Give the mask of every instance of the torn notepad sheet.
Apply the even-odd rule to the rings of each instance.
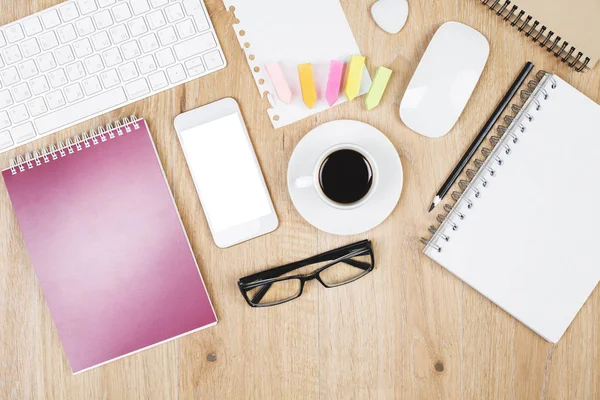
[[[245,54],[261,96],[265,97],[267,91],[273,107],[267,110],[274,127],[279,128],[318,113],[330,107],[326,98],[326,91],[331,60],[339,60],[348,63],[351,56],[361,54],[339,0],[312,0],[292,1],[270,0],[223,0],[227,9],[232,11],[240,22],[232,25]],[[298,65],[308,63],[312,64],[314,80],[316,87],[317,100],[311,110],[304,104],[298,74]],[[292,91],[293,99],[289,105],[279,99],[264,65],[278,62]],[[372,82],[365,67],[363,74],[359,94],[363,94],[367,92]],[[346,96],[341,92],[337,104],[347,101]]]

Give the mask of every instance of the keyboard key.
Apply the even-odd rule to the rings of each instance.
[[[86,95],[90,96],[95,94],[101,91],[102,87],[100,81],[97,76],[92,76],[94,77],[87,78],[82,81],[82,85]]]
[[[72,51],[71,46],[67,45],[59,48],[54,51],[54,54],[57,61],[59,65],[63,65],[71,62],[75,60],[75,57]]]
[[[34,94],[35,95],[39,95],[46,92],[51,89],[50,88],[49,83],[44,75],[41,75],[31,80],[30,83],[31,89]]]
[[[13,97],[16,102],[21,102],[31,97],[32,95],[30,90],[29,87],[26,82],[22,82],[22,83],[16,85],[12,87],[12,91]]]
[[[28,122],[24,124],[13,128],[12,130],[12,134],[14,138],[17,143],[21,143],[27,140],[34,138],[36,134],[35,130],[31,122]]]
[[[41,72],[45,72],[54,68],[57,66],[56,62],[52,53],[46,53],[37,57],[36,60]]]
[[[53,30],[42,34],[38,37],[41,48],[45,51],[49,50],[59,45],[58,40]]]
[[[125,60],[131,60],[131,59],[139,57],[141,55],[141,51],[136,41],[131,41],[121,46],[122,53]]]
[[[83,91],[79,83],[75,83],[65,87],[64,92],[66,96],[68,102],[72,103],[76,101],[81,100],[84,96],[84,95]]]
[[[0,150],[5,149],[12,146],[13,145],[13,141],[9,131],[2,131],[4,132],[0,132]]]
[[[8,68],[1,71],[0,72],[0,79],[5,87],[11,85],[20,81],[20,78],[16,67],[13,66]]]
[[[25,32],[28,36],[32,36],[42,32],[43,29],[41,24],[39,18],[35,16],[32,17],[27,19],[23,22],[23,27],[25,31]]]
[[[150,10],[150,7],[147,1],[148,0],[131,0],[131,5],[133,12],[135,15],[139,15],[144,13]]]
[[[35,120],[35,125],[41,134],[53,131],[57,129],[88,118],[92,116],[113,108],[128,101],[122,86],[114,89],[106,91],[100,94],[69,106],[50,114],[47,114]]]
[[[143,17],[140,17],[129,22],[128,25],[131,36],[135,37],[145,33],[149,30],[145,22]]]
[[[37,75],[39,73],[34,61],[32,60],[28,60],[18,65],[18,69],[20,73],[20,76],[24,79],[28,79],[32,77]]]
[[[134,99],[146,95],[150,93],[150,89],[147,82],[145,78],[141,78],[126,85],[125,86],[126,91],[130,99]]]
[[[162,11],[161,10],[157,10],[145,16],[151,29],[157,29],[166,25],[166,20]]]
[[[116,0],[98,0],[98,3],[100,7],[107,7],[107,6],[115,4]]]
[[[214,69],[223,65],[224,63],[219,50],[214,50],[204,55],[204,59],[207,67],[210,71],[210,69]]]
[[[185,15],[183,10],[180,4],[179,3],[175,3],[165,8],[165,13],[167,17],[168,21],[172,23],[180,20],[184,18]]]
[[[0,30],[0,48],[6,46],[7,43],[2,32]]]
[[[14,104],[14,102],[10,93],[9,90],[3,90],[1,91],[0,92],[0,109],[3,109],[9,106]]]
[[[22,60],[22,55],[17,45],[12,45],[14,46],[7,47],[1,50],[0,52],[3,58],[3,59],[8,65],[13,64]]]
[[[202,11],[202,7],[200,3],[200,0],[183,0],[183,5],[187,14],[188,15],[192,15],[198,11]]]
[[[124,64],[118,67],[119,72],[123,81],[126,82],[133,79],[138,77],[139,75],[136,68],[134,62],[129,62],[131,63]]]
[[[195,57],[185,62],[185,66],[187,70],[188,75],[193,76],[194,76],[198,75],[202,73],[206,70],[202,61],[201,57]]]
[[[166,77],[163,71],[158,71],[148,77],[149,80],[153,90],[158,90],[168,86],[168,82]]]
[[[158,49],[159,48],[159,44],[154,33],[141,37],[139,40],[141,47],[144,53],[152,52]]]
[[[61,68],[53,71],[49,72],[47,76],[49,81],[52,88],[56,88],[64,85],[69,82],[65,73],[64,69]]]
[[[29,118],[29,115],[25,105],[23,104],[19,104],[14,107],[10,109],[9,108],[9,113],[10,117],[14,124],[17,124],[26,120]],[[13,133],[14,135],[14,131],[13,129]]]
[[[123,59],[120,53],[118,48],[111,48],[102,53],[103,58],[106,66],[109,67],[119,64],[123,62]]]
[[[70,2],[65,5],[61,7],[59,7],[59,11],[62,18],[64,22],[68,22],[73,20],[80,16],[79,15],[77,8],[74,3]]]
[[[75,24],[76,29],[79,36],[85,36],[90,34],[94,32],[95,28],[91,17],[85,17],[85,18],[78,20]]]
[[[156,54],[157,61],[160,67],[164,67],[174,63],[175,59],[173,53],[170,48],[165,48],[165,49],[158,51]]]
[[[104,29],[112,25],[113,24],[113,20],[111,14],[109,10],[104,10],[94,15],[94,20],[96,24],[96,25],[99,30]]]
[[[153,8],[157,8],[167,4],[168,2],[168,0],[150,0],[150,3]]]
[[[192,16],[194,20],[199,31],[201,32],[210,28],[210,25],[202,7],[200,4],[199,0],[184,0],[183,3],[187,14]]]
[[[46,100],[48,104],[48,105],[51,110],[59,108],[65,105],[66,105],[66,101],[61,91],[60,90],[56,90],[56,91],[51,92],[46,95]]]
[[[94,0],[78,0],[79,8],[80,9],[82,14],[85,15],[93,12],[97,10],[98,8]]]
[[[29,101],[27,105],[32,116],[36,117],[48,111],[48,109],[42,97],[38,97]]]
[[[102,31],[102,32],[96,34],[91,37],[91,39],[93,46],[96,51],[99,51],[107,48],[111,46],[111,42],[107,32],[106,31]]]
[[[1,57],[0,58],[0,69],[4,67],[5,65]]]
[[[212,33],[208,31],[208,33],[193,38],[186,41],[175,44],[173,48],[179,60],[183,60],[195,55],[197,55],[205,51],[217,46],[216,42]]]
[[[153,56],[151,55],[147,55],[137,60],[138,66],[141,73],[141,74],[145,75],[156,70],[157,66]]]
[[[185,39],[192,36],[196,33],[196,30],[192,21],[188,19],[177,24],[176,27],[178,34],[181,39]]]
[[[32,38],[21,43],[21,48],[24,56],[27,58],[31,57],[40,53],[41,51],[40,47],[37,40],[38,39]]]
[[[105,88],[110,88],[120,84],[120,79],[116,70],[117,69],[110,69],[112,70],[105,71],[100,74],[100,77]]]
[[[110,29],[110,33],[113,43],[117,44],[129,39],[129,35],[125,26],[125,25],[121,24],[123,25],[118,25]]]
[[[82,58],[92,53],[93,52],[91,44],[88,38],[83,38],[73,44],[73,48],[74,52],[77,57],[78,58]]]
[[[85,67],[89,74],[91,75],[96,73],[104,69],[104,65],[102,61],[101,56],[97,54],[94,55],[90,57],[89,57],[84,60]]]
[[[170,81],[173,84],[175,84],[182,81],[186,79],[187,76],[183,67],[180,63],[176,65],[171,67],[167,69],[167,73]]]
[[[8,112],[4,111],[0,111],[0,129],[2,129],[10,126],[11,124],[11,122],[8,115]]]
[[[68,77],[70,81],[74,81],[84,77],[86,74],[85,70],[83,66],[82,62],[78,61],[76,62],[71,64],[66,67],[66,72]]]
[[[132,16],[130,9],[127,3],[123,2],[121,2],[121,3],[114,7],[112,9],[115,21],[118,23],[126,20],[131,18]]]
[[[174,29],[172,26],[168,26],[168,27],[158,31],[158,36],[160,41],[163,46],[166,46],[173,43],[177,41],[177,37]]]
[[[24,33],[20,24],[19,23],[15,23],[4,28],[4,31],[7,39],[9,43],[14,43],[24,38]]]
[[[69,24],[62,26],[57,29],[57,34],[62,44],[67,43],[76,39],[77,35],[75,29],[72,24]]]
[[[57,11],[54,9],[44,13],[41,15],[41,19],[43,24],[46,29],[50,29],[57,26],[61,23],[60,18]]]

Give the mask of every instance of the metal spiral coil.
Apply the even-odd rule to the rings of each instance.
[[[441,227],[445,224],[451,227],[452,232],[457,231],[461,222],[466,219],[466,212],[474,207],[474,203],[482,196],[482,192],[487,188],[493,178],[497,176],[496,165],[501,169],[506,157],[510,157],[513,146],[518,146],[520,135],[527,135],[527,125],[535,120],[534,114],[542,109],[542,101],[550,99],[550,95],[548,91],[557,88],[557,81],[545,71],[539,71],[536,75],[535,79],[527,83],[527,90],[522,90],[520,95],[521,104],[513,104],[510,108],[511,114],[505,115],[500,125],[496,127],[496,134],[492,134],[488,140],[492,148],[484,147],[480,149],[481,157],[473,160],[472,167],[466,170],[466,179],[460,179],[458,183],[459,190],[452,191],[451,197],[455,205],[445,204],[442,209],[448,214],[440,214],[436,217],[439,227],[431,226],[429,230],[432,239],[420,238],[423,243],[439,252],[443,251],[443,244],[431,242],[433,238],[441,238],[444,242],[448,242],[452,233],[445,233]],[[539,85],[542,79],[546,79],[543,85]],[[471,195],[465,195],[468,191]],[[462,204],[467,206],[458,206]]]
[[[554,32],[523,10],[517,11],[519,8],[516,4],[509,8],[512,2],[509,0],[480,0],[483,5],[485,5],[498,16],[503,16],[504,21],[510,22],[510,26],[517,28],[517,31],[522,32],[534,42],[539,42],[540,47],[544,47],[557,58],[566,63],[578,72],[582,72],[588,65],[591,60],[574,46],[570,46],[568,41],[564,40]]]
[[[100,126],[96,130],[92,129],[88,132],[84,132],[80,135],[76,135],[63,141],[59,141],[44,148],[27,153],[23,155],[19,155],[10,160],[10,170],[13,175],[41,165],[57,159],[82,150],[106,141],[115,138],[115,132],[117,136],[139,129],[139,120],[135,115],[131,115],[113,123],[109,123],[105,126]]]

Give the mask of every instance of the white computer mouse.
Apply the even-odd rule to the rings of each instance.
[[[446,135],[456,123],[471,95],[485,66],[489,53],[489,43],[483,35],[469,26],[456,22],[446,22],[437,30],[427,48],[407,88],[400,105],[400,118],[410,129],[424,136],[435,138]]]
[[[408,4],[406,0],[379,0],[374,3],[371,9],[372,16],[380,28],[391,34],[395,34],[399,32],[405,24],[408,16]]]

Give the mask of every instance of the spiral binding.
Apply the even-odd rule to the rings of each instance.
[[[133,114],[128,117],[123,118],[122,121],[117,120],[113,123],[108,123],[105,127],[101,126],[88,132],[84,132],[71,138],[67,138],[64,142],[60,141],[47,147],[20,155],[15,158],[10,160],[10,168],[12,175],[25,171],[57,159],[82,150],[130,132],[139,128],[139,119]]]
[[[540,47],[545,47],[548,52],[552,53],[564,63],[568,62],[568,65],[573,68],[578,72],[582,72],[587,66],[591,59],[585,56],[581,51],[577,51],[576,46],[569,46],[569,42],[557,35],[545,25],[540,25],[540,21],[536,20],[530,15],[526,15],[525,11],[521,10],[517,13],[519,8],[516,4],[509,7],[512,3],[511,0],[480,0],[482,4],[487,6],[498,16],[503,16],[503,21],[510,21],[511,27],[516,27],[519,32],[525,32],[525,36],[531,38],[533,42],[539,42]]]
[[[472,167],[467,169],[466,174],[468,180],[464,179],[460,180],[458,185],[461,190],[452,192],[451,197],[455,201],[455,205],[445,204],[443,208],[446,213],[436,216],[440,227],[430,226],[429,231],[433,236],[429,238],[422,237],[421,242],[427,246],[441,252],[445,243],[451,240],[451,233],[459,229],[461,221],[468,219],[468,211],[474,207],[478,199],[483,196],[485,190],[496,175],[496,170],[503,167],[505,159],[512,153],[513,146],[518,146],[520,136],[526,133],[528,124],[535,120],[535,114],[543,108],[543,102],[551,97],[549,91],[555,89],[557,85],[556,80],[549,74],[544,71],[539,71],[534,79],[527,84],[527,89],[522,90],[520,94],[521,105],[514,104],[511,108],[512,115],[505,115],[503,124],[496,127],[496,133],[488,138],[493,149],[485,147],[481,148],[482,159],[474,159]]]

